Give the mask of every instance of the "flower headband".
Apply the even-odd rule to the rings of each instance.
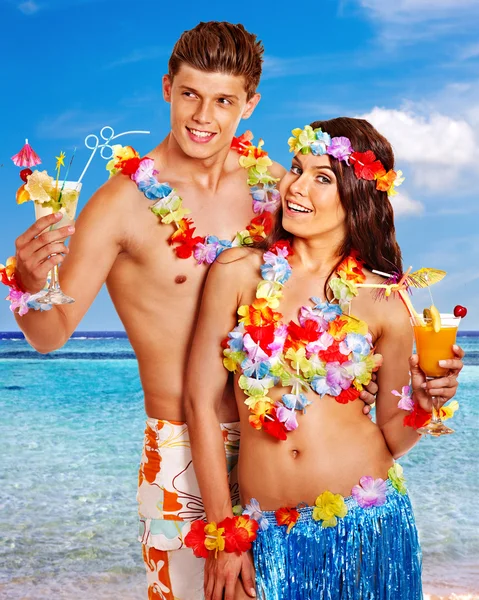
[[[309,124],[302,129],[298,128],[292,130],[293,135],[288,141],[290,152],[306,154],[311,153],[316,156],[327,154],[354,167],[354,171],[357,178],[367,180],[376,180],[376,188],[381,191],[386,191],[390,197],[397,194],[396,188],[404,182],[402,171],[386,170],[382,164],[371,150],[364,152],[355,152],[348,137],[333,137],[319,128],[313,129]]]

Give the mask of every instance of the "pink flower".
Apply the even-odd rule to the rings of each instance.
[[[365,476],[360,479],[360,485],[355,485],[352,489],[352,495],[360,507],[365,508],[376,507],[385,504],[386,500],[386,494],[387,488],[386,483],[382,478],[374,479],[370,476]]]
[[[401,410],[409,411],[413,410],[415,402],[412,398],[412,391],[411,386],[403,386],[401,393],[396,390],[392,390],[392,394],[400,398],[398,402],[398,408],[403,409]]]
[[[27,304],[30,297],[30,293],[17,290],[11,289],[9,294],[6,299],[11,301],[10,309],[13,313],[18,308],[18,313],[21,317],[28,312],[29,308]]]
[[[321,351],[326,350],[333,344],[334,338],[328,333],[324,331],[318,340],[308,343],[306,347],[306,355],[308,359],[310,356],[316,354]]]

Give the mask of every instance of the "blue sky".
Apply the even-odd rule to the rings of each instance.
[[[365,116],[392,141],[398,164],[407,177],[395,202],[397,233],[406,264],[447,269],[448,277],[433,288],[435,303],[445,313],[460,303],[470,310],[462,329],[479,329],[479,151],[479,44],[477,39],[478,0],[353,0],[286,3],[250,2],[167,3],[145,0],[133,2],[94,0],[3,0],[0,6],[1,37],[0,152],[0,197],[4,207],[0,224],[0,262],[13,253],[15,237],[32,223],[32,205],[15,205],[15,192],[21,181],[10,157],[20,149],[26,137],[43,160],[43,167],[53,173],[54,156],[78,148],[70,177],[78,177],[90,153],[82,146],[85,136],[109,124],[118,132],[134,129],[151,130],[151,135],[128,138],[143,153],[158,143],[169,131],[169,111],[161,96],[161,76],[166,72],[169,53],[180,34],[200,21],[217,20],[240,22],[262,39],[266,48],[264,74],[259,89],[263,97],[253,117],[243,124],[264,140],[272,157],[288,166],[290,159],[286,142],[291,129],[317,119],[342,115]],[[79,326],[80,330],[121,329],[121,324],[104,290]],[[82,191],[80,207],[106,178],[103,161],[98,157],[89,169]],[[0,305],[0,330],[17,329],[6,302]],[[429,299],[418,294],[416,301],[419,307]]]

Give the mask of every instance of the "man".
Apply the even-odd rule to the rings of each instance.
[[[16,240],[17,273],[25,290],[34,293],[42,289],[51,266],[62,262],[61,279],[63,291],[77,300],[73,305],[56,306],[48,312],[31,311],[17,320],[29,343],[40,352],[50,352],[65,344],[105,282],[137,357],[148,417],[139,486],[140,537],[147,571],[149,599],[191,600],[203,597],[203,564],[182,544],[191,520],[201,518],[203,509],[192,466],[183,403],[183,385],[188,353],[207,270],[192,258],[181,260],[168,242],[174,228],[161,222],[150,209],[152,203],[129,177],[119,173],[95,193],[79,216],[76,227],[45,233],[40,233],[55,221],[55,215],[41,219]],[[148,156],[152,158],[160,179],[176,189],[190,211],[199,235],[209,234],[231,240],[254,216],[245,170],[238,162],[238,153],[229,147],[241,119],[248,119],[261,99],[256,90],[260,78],[263,50],[262,44],[239,24],[204,22],[183,34],[174,47],[169,63],[169,73],[163,77],[163,95],[171,107],[171,132]],[[237,452],[239,433],[232,391],[219,408],[227,457],[232,466]],[[243,585],[247,593],[254,595],[252,575],[243,574]],[[279,179],[285,170],[274,163],[269,172]],[[68,247],[62,241],[76,230]],[[365,393],[363,399],[372,401]]]

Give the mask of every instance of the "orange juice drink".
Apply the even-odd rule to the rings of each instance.
[[[416,319],[412,319],[412,323],[416,342],[416,348],[419,359],[419,366],[427,377],[441,377],[446,375],[449,370],[439,367],[438,360],[453,359],[454,357],[452,347],[456,342],[456,335],[460,319],[448,314],[441,314],[441,326],[439,331],[435,331],[431,319],[421,319],[421,323]]]

